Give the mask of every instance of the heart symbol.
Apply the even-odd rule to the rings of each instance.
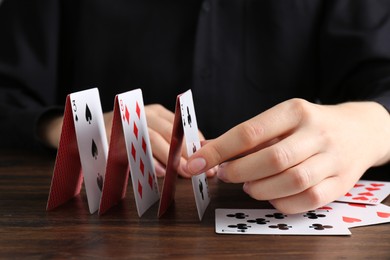
[[[348,197],[352,196],[352,194],[348,192],[348,193],[345,194],[346,197]]]
[[[377,212],[377,215],[382,218],[386,218],[390,217],[390,213],[384,212]]]
[[[355,183],[354,188],[363,187],[365,185],[363,184],[356,184]]]
[[[370,192],[365,192],[363,193],[359,193],[358,195],[372,196],[373,196],[375,195]]]
[[[364,204],[350,203],[347,204],[350,206],[359,207],[366,208],[366,205]]]
[[[329,206],[324,206],[320,208],[317,209],[324,210],[332,210],[333,208]]]
[[[375,187],[379,187],[384,186],[384,184],[376,183],[371,183],[370,185]]]
[[[361,222],[361,219],[354,218],[348,217],[344,217],[343,215],[343,221],[348,223]]]
[[[363,196],[359,196],[361,197],[355,197],[351,199],[356,200],[363,200],[364,201],[369,199]]]
[[[377,188],[367,187],[366,190],[371,191],[381,190],[379,189],[381,188]]]

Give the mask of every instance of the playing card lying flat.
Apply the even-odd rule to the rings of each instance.
[[[349,228],[354,227],[364,226],[377,224],[390,222],[390,207],[386,205],[382,204],[374,205],[369,205],[353,203],[335,203],[335,202],[321,208],[330,212],[337,212],[341,219]]]
[[[337,201],[356,203],[367,204],[375,205],[381,203],[390,193],[390,182],[371,181],[365,180],[361,180],[355,184],[353,188],[341,198],[337,199]]]
[[[325,210],[317,210],[299,214],[294,214],[290,215],[281,213],[274,209],[216,209],[215,213],[216,223],[216,233],[221,234],[248,234],[301,235],[350,235],[350,232],[344,223],[340,220],[340,216],[334,212],[330,213]]]

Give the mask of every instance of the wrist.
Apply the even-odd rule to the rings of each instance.
[[[63,120],[63,117],[57,114],[58,113],[53,114],[49,113],[50,114],[43,115],[39,121],[38,120],[38,125],[37,129],[38,131],[38,138],[39,138],[41,142],[50,147],[54,148],[58,148],[61,132]]]

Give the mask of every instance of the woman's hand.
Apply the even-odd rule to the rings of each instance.
[[[390,155],[390,115],[380,104],[373,102],[353,102],[336,105],[321,105],[310,103],[301,99],[293,99],[282,103],[235,127],[216,139],[209,142],[188,159],[187,171],[193,175],[220,164],[217,175],[222,181],[236,183],[244,183],[243,189],[252,197],[259,200],[269,200],[279,210],[286,213],[296,213],[317,208],[326,204],[345,194],[358,180],[369,167],[383,164],[389,161]]]

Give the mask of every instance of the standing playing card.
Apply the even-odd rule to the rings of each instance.
[[[108,146],[98,90],[95,88],[70,94],[67,98],[60,143],[57,156],[49,198],[47,209],[49,210],[63,203],[80,192],[83,174],[84,179],[90,214],[92,214],[98,209],[105,172]],[[82,176],[80,171],[82,168]]]
[[[180,164],[181,152],[181,148],[183,140],[183,128],[181,124],[180,107],[179,102],[177,98],[173,127],[167,165],[166,168],[166,173],[164,178],[161,197],[159,205],[158,213],[158,217],[160,217],[168,210],[169,206],[173,203],[175,195],[176,187],[176,182],[178,174],[177,170]]]
[[[371,205],[352,203],[331,203],[319,209],[326,210],[330,212],[337,212],[341,219],[349,228],[354,227],[371,225],[390,222],[390,207],[386,205],[382,204],[375,205]]]
[[[80,158],[85,184],[86,191],[90,213],[94,213],[98,208],[100,203],[102,188],[106,167],[107,156],[108,150],[108,146],[103,114],[101,107],[99,93],[97,88],[86,90],[70,94],[70,98],[72,103],[72,108],[78,148],[80,154]]]
[[[264,234],[287,235],[349,235],[351,234],[347,227],[341,220],[339,215],[322,210],[310,211],[305,213],[289,215],[281,213],[274,209],[216,209],[215,213],[216,221],[216,233],[223,234]]]
[[[72,107],[69,94],[66,99],[64,115],[59,145],[56,158],[51,184],[47,206],[47,210],[51,210],[61,205],[80,193],[83,180],[81,169],[80,155],[77,147],[77,143],[72,111]]]
[[[336,201],[345,202],[358,203],[376,205],[383,201],[390,193],[390,182],[371,181],[365,180],[361,180],[356,183],[352,189],[342,197]]]
[[[174,122],[172,134],[166,173],[164,180],[158,215],[160,217],[163,215],[174,200],[176,179],[178,175],[177,170],[179,166],[179,162],[181,157],[181,146],[184,133],[188,156],[192,155],[196,150],[200,148],[200,141],[198,133],[198,129],[192,97],[192,93],[190,90],[178,96],[176,102]],[[210,201],[207,179],[205,173],[192,177],[192,183],[199,219],[201,220]]]
[[[187,155],[190,156],[194,153],[201,147],[200,142],[199,134],[195,112],[191,90],[189,90],[179,96],[180,109],[185,140],[187,151]],[[197,208],[199,217],[200,221],[210,201],[209,193],[208,188],[207,177],[205,173],[200,174],[192,177],[192,184]]]
[[[99,211],[99,215],[104,214],[109,209],[126,196],[129,173],[129,165],[123,131],[122,122],[118,98],[116,95],[114,102],[113,115],[111,133],[105,177]]]
[[[155,171],[146,118],[141,89],[137,89],[135,90],[117,95],[120,111],[123,130],[130,169],[133,188],[139,217],[159,199],[159,193]]]

